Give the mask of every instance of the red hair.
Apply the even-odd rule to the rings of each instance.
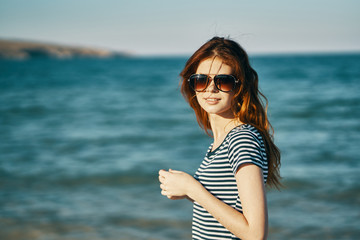
[[[267,117],[267,106],[268,102],[265,96],[258,90],[258,76],[256,72],[250,65],[248,56],[244,49],[239,44],[232,40],[218,37],[214,37],[199,48],[188,60],[180,75],[182,79],[181,88],[181,93],[195,112],[198,123],[205,131],[209,135],[211,128],[209,118],[207,112],[203,110],[197,101],[195,91],[193,91],[187,81],[190,76],[195,73],[201,61],[215,56],[220,58],[223,62],[231,67],[234,75],[240,82],[234,91],[234,96],[232,100],[232,111],[236,119],[245,124],[249,124],[257,128],[263,137],[267,154],[268,162],[268,177],[267,182],[270,186],[274,186],[278,188],[281,186],[279,169],[280,165],[280,152],[273,141],[273,129]],[[265,101],[265,107],[263,101]]]

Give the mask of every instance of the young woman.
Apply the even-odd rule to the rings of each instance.
[[[267,206],[265,192],[265,184],[276,187],[280,187],[280,152],[274,143],[270,132],[272,128],[268,120],[261,98],[266,99],[258,89],[258,78],[257,74],[250,65],[246,52],[233,40],[215,37],[202,46],[191,56],[181,74],[182,80],[181,92],[194,110],[199,124],[214,139],[194,177],[184,172],[173,170],[159,170],[159,177],[161,194],[173,200],[186,198],[194,202],[192,233],[193,239],[266,239],[268,226]]]

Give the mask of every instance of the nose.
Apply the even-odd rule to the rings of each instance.
[[[215,84],[212,78],[210,76],[209,78],[209,83],[206,89],[207,92],[217,92],[219,91],[215,85]]]

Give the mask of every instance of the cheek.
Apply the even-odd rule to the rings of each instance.
[[[231,109],[233,104],[233,96],[231,95],[227,97],[225,102],[224,103],[225,107],[229,109]]]
[[[232,101],[234,94],[232,93],[224,93],[222,96],[222,98],[225,102],[230,104]]]
[[[224,108],[229,109],[230,109],[232,104],[231,103],[231,99],[227,99],[227,101],[224,101]]]
[[[196,98],[199,103],[199,100],[201,100],[201,95],[200,97],[201,93],[197,92],[196,93]]]
[[[204,95],[200,92],[196,94],[196,97],[197,101],[202,108],[204,107],[204,104],[205,100],[204,100],[202,95]]]

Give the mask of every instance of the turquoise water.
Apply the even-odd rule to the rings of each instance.
[[[198,127],[194,116],[179,92],[179,74],[187,58],[138,58],[98,60],[94,59],[7,61],[0,61],[0,183],[0,239],[191,239],[192,204],[186,201],[171,201],[160,195],[157,177],[158,170],[171,168],[195,173],[211,140]],[[280,192],[273,190],[268,192],[270,228],[270,239],[357,239],[360,234],[360,165],[358,156],[360,139],[360,55],[339,55],[253,56],[251,60],[260,77],[260,87],[269,100],[269,115],[276,132],[275,139],[282,152],[282,166],[281,171],[286,187]]]

